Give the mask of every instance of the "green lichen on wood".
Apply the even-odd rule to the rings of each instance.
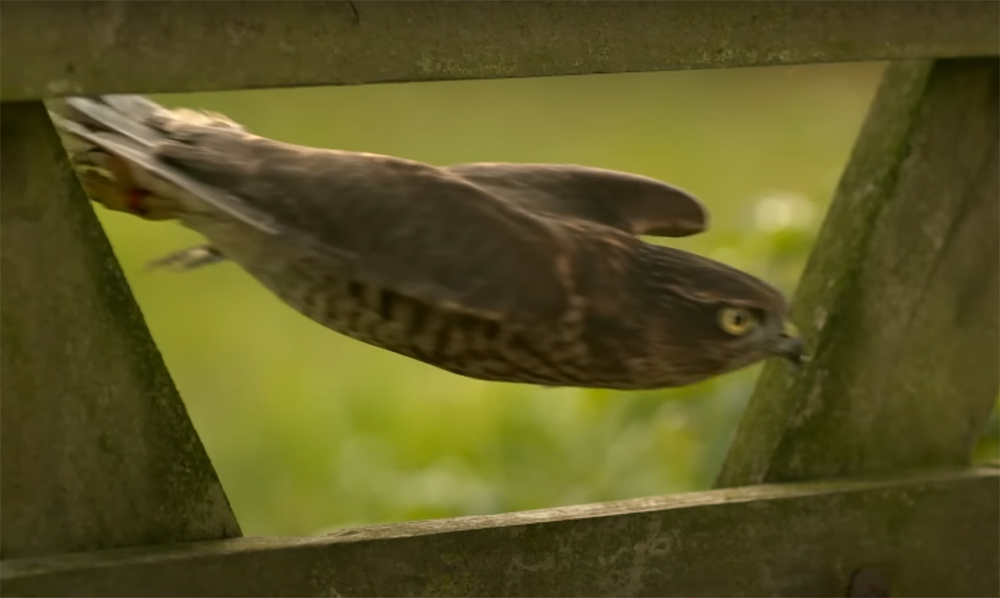
[[[813,360],[799,371],[773,365],[765,368],[720,474],[719,485],[730,486],[966,463],[994,402],[1000,380],[1000,283],[1000,249],[995,231],[1000,214],[1000,173],[998,152],[998,60],[992,59],[899,63],[890,67],[860,136],[795,297],[793,313],[810,342]]]
[[[348,2],[185,2],[162,4],[92,0],[72,2],[5,2],[0,23],[0,97],[7,102],[63,94],[187,92],[250,88],[542,76],[954,56],[996,55],[998,51],[1000,7],[994,2],[658,2],[355,2],[353,8]]]
[[[0,310],[0,374],[2,465],[2,557],[13,557],[239,535],[239,528],[213,469],[152,340],[101,227],[81,191],[43,106],[39,103],[4,104],[0,119],[2,135],[2,201],[0,208],[0,278],[3,294]]]
[[[312,539],[256,538],[13,561],[0,564],[0,591],[7,595],[62,595],[69,586],[78,594],[109,596],[160,595],[183,596],[568,596],[843,596],[854,571],[873,564],[887,575],[892,596],[988,596],[1000,594],[1000,549],[994,532],[1000,524],[1000,485],[996,469],[916,474],[892,479],[860,479],[748,487],[491,516],[428,521],[354,529]]]

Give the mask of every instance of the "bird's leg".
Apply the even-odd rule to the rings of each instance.
[[[163,268],[175,271],[185,271],[220,262],[227,259],[216,247],[207,244],[188,248],[170,254],[147,264],[146,270]]]

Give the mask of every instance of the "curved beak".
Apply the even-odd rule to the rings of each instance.
[[[797,365],[801,364],[806,361],[804,353],[804,344],[799,335],[797,328],[791,322],[785,321],[784,327],[772,349],[773,353],[788,360]]]

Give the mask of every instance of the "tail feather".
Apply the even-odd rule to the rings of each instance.
[[[167,111],[163,106],[151,100],[144,96],[132,94],[112,94],[99,97],[102,101],[120,113],[132,115],[135,118],[145,120],[152,117],[157,114],[163,113]],[[72,98],[78,100],[82,98]]]
[[[81,174],[81,179],[89,196],[110,209],[135,213],[149,219],[177,218],[187,211],[204,212],[206,208],[214,208],[268,233],[277,233],[277,228],[272,219],[224,190],[200,182],[159,159],[156,151],[165,143],[178,142],[176,132],[195,127],[208,127],[242,131],[240,126],[223,117],[184,110],[170,110],[142,96],[130,95],[110,95],[97,97],[71,97],[50,101],[48,106],[53,122],[61,134],[72,162]],[[136,192],[155,195],[157,211],[135,211],[132,199]]]
[[[151,117],[165,109],[149,101],[139,102],[127,99],[137,96],[105,96],[100,98],[74,97],[65,99],[65,105],[75,113],[77,121],[101,130],[112,131],[117,135],[126,137],[145,147],[153,147],[166,139],[163,132],[147,125]]]

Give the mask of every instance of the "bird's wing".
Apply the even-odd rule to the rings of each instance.
[[[708,226],[708,211],[696,197],[676,187],[648,177],[616,171],[573,165],[549,164],[474,163],[450,166],[446,170],[462,177],[488,191],[528,210],[589,220],[614,227],[634,235],[677,237],[689,236],[706,230]]]
[[[468,313],[530,325],[561,317],[568,299],[564,284],[568,280],[569,246],[558,228],[448,171],[425,164],[379,155],[316,149],[282,143],[251,135],[236,126],[205,122],[139,101],[74,98],[70,110],[62,110],[74,135],[89,135],[89,141],[166,179],[226,213],[270,235],[280,236],[290,248],[305,249],[344,277]]]
[[[334,258],[358,280],[396,289],[431,302],[486,315],[537,322],[557,318],[565,307],[564,283],[569,272],[560,272],[559,261],[569,261],[558,229],[450,173],[429,165],[386,156],[292,146],[261,138],[232,143],[220,138],[217,148],[210,142],[164,146],[157,157],[200,182],[228,190],[244,201],[274,218],[289,233],[289,238]]]

